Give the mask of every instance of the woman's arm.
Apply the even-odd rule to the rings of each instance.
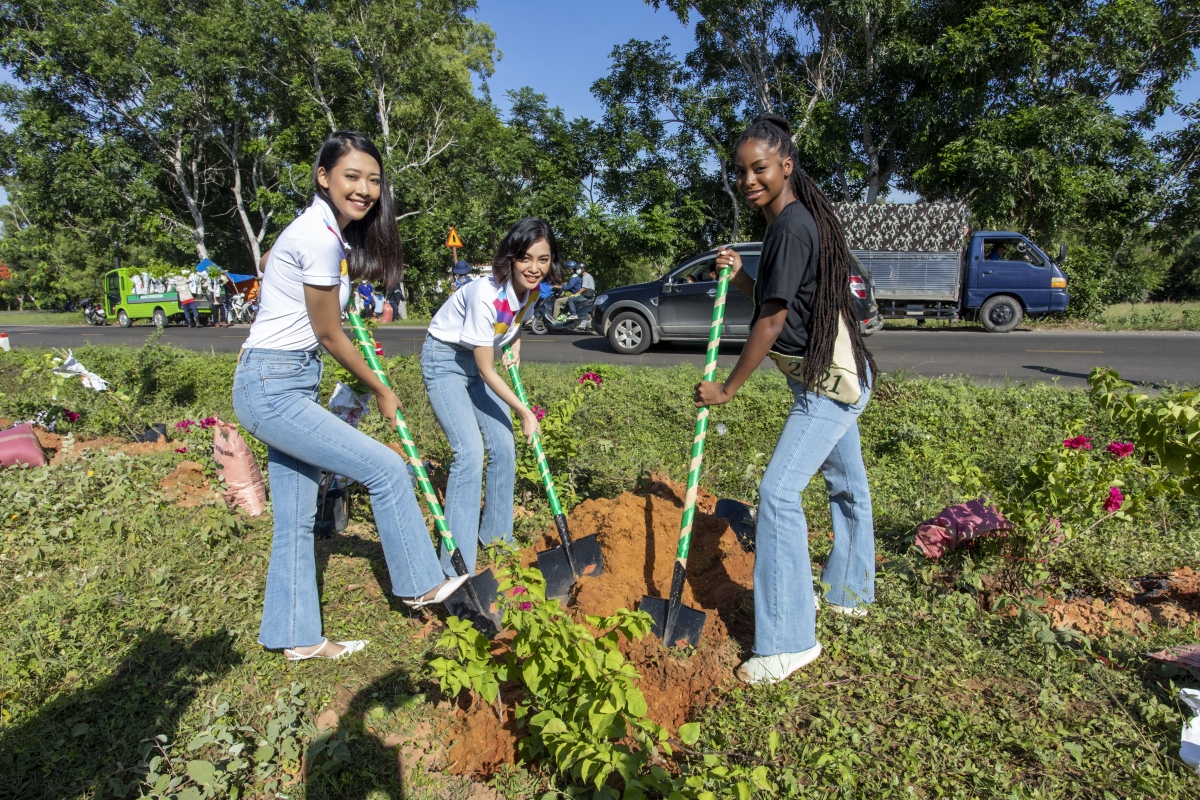
[[[738,360],[729,377],[723,385],[715,382],[703,381],[697,384],[695,390],[695,402],[697,406],[720,405],[728,402],[764,359],[782,331],[787,318],[787,306],[782,300],[770,300],[764,303],[759,318],[755,324]]]
[[[355,344],[346,336],[342,326],[339,304],[339,286],[316,286],[304,284],[305,302],[311,324],[319,342],[331,356],[369,389],[376,397],[380,411],[392,428],[396,427],[396,412],[403,408],[396,394],[378,378],[371,369]]]
[[[520,419],[523,433],[528,443],[532,443],[534,434],[540,432],[540,426],[535,414],[523,404],[513,391],[495,370],[495,354],[493,345],[474,347],[475,361],[481,377],[497,396],[515,411]],[[519,353],[519,338],[512,343],[518,346],[514,349]]]

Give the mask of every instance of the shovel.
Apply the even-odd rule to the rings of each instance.
[[[539,434],[535,434],[532,443],[543,483],[562,545],[537,554],[539,568],[546,582],[546,597],[559,600],[565,604],[574,583],[583,576],[597,576],[603,573],[602,554],[596,537],[592,535],[572,541],[569,531],[566,517],[561,507]],[[516,364],[507,367],[516,394],[523,404],[528,407],[528,401]],[[511,357],[511,351],[508,345],[503,346],[505,356]]]
[[[490,569],[466,581],[444,604],[449,614],[472,622],[478,631],[490,639],[500,630],[502,615],[497,602],[500,587]],[[424,496],[445,550],[451,554],[451,561],[457,575],[468,575],[470,572],[446,522],[443,511],[401,412],[397,410],[397,432],[406,457],[415,472],[420,490]],[[384,384],[391,387],[376,353],[373,339],[365,327],[359,314],[349,311],[349,321],[357,343],[369,367]]]
[[[698,647],[706,620],[704,612],[683,605],[681,599],[686,576],[686,567],[694,518],[697,495],[710,411],[706,405],[699,409],[695,426],[679,540],[669,596],[667,600],[646,596],[642,598],[639,609],[649,613],[653,621],[651,632],[659,636],[665,647],[682,646]],[[720,269],[707,348],[705,365],[702,380],[711,382],[714,377],[724,316],[730,269],[727,265]]]

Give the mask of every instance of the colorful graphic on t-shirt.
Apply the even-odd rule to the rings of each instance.
[[[496,336],[502,336],[509,331],[518,314],[518,309],[514,309],[510,304],[507,297],[507,287],[502,287],[496,300],[492,301],[497,313],[494,331]],[[529,307],[528,302],[525,307],[519,309],[521,319],[523,319],[525,310]],[[518,319],[517,326],[521,323]]]

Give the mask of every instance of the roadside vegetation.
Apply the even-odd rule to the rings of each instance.
[[[454,718],[471,693],[454,698],[450,664],[470,664],[470,635],[406,613],[386,592],[386,570],[365,497],[355,495],[348,532],[318,542],[324,615],[329,636],[370,638],[366,653],[344,661],[291,665],[254,643],[270,541],[270,514],[250,520],[206,492],[216,484],[210,432],[181,421],[229,418],[233,356],[206,356],[152,344],[140,349],[85,347],[75,355],[114,386],[102,395],[50,375],[46,350],[0,354],[0,416],[39,419],[61,437],[59,463],[47,468],[6,471],[0,485],[0,597],[8,611],[0,622],[0,758],[8,797],[302,797],[616,797],[613,787],[645,786],[650,797],[672,785],[686,797],[896,796],[1194,798],[1200,780],[1177,759],[1182,713],[1176,689],[1196,679],[1145,658],[1145,652],[1200,639],[1196,617],[1112,623],[1083,631],[1055,621],[1047,606],[1080,596],[1111,605],[1132,599],[1131,578],[1200,567],[1200,504],[1192,497],[1157,490],[1142,471],[1123,473],[1131,517],[1103,514],[1043,559],[994,539],[930,562],[911,547],[916,523],[986,487],[1017,486],[1047,452],[1071,467],[1074,495],[1114,476],[1102,444],[1131,437],[1130,420],[1086,393],[1036,383],[986,388],[959,381],[883,379],[861,423],[881,556],[876,606],[865,621],[820,614],[817,631],[827,654],[795,678],[771,688],[727,688],[676,731],[649,717],[633,698],[620,712],[660,750],[632,783],[612,773],[598,790],[594,778],[624,745],[595,731],[538,722],[525,764],[503,766],[490,777],[455,775]],[[552,459],[572,504],[634,490],[647,470],[682,478],[693,410],[687,400],[696,370],[526,365],[523,372],[533,403],[572,415]],[[751,501],[789,400],[780,377],[763,372],[714,416],[703,484],[718,495]],[[386,364],[422,453],[442,478],[450,454],[421,389],[416,360],[398,357]],[[519,486],[521,545],[552,525],[535,482]],[[805,492],[815,563],[829,551],[825,489],[818,478]],[[167,422],[174,441],[154,453],[127,454],[120,443],[152,422]],[[537,599],[537,577],[513,567],[511,583],[531,587],[524,630],[534,616],[555,614]],[[578,376],[589,369],[603,381],[580,402]],[[1097,443],[1094,453],[1062,448],[1062,440],[1082,435]],[[593,749],[537,749],[569,734]],[[1139,448],[1137,470],[1158,470],[1158,458]],[[372,415],[363,428],[387,442],[382,422]],[[638,631],[637,616],[607,623]],[[83,445],[100,436],[112,437],[106,450]],[[1189,402],[1187,393],[1146,402]]]

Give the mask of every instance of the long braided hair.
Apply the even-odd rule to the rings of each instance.
[[[799,152],[792,140],[789,121],[778,115],[765,113],[755,118],[737,140],[735,150],[748,140],[763,141],[784,160],[790,158],[793,165],[790,182],[793,193],[812,215],[818,229],[818,270],[806,352],[801,377],[806,390],[816,392],[832,363],[837,336],[839,315],[844,319],[851,338],[856,371],[863,377],[869,365],[872,385],[878,372],[873,356],[865,345],[854,309],[849,286],[851,256],[845,241],[844,231],[829,200],[808,174],[799,167]]]

